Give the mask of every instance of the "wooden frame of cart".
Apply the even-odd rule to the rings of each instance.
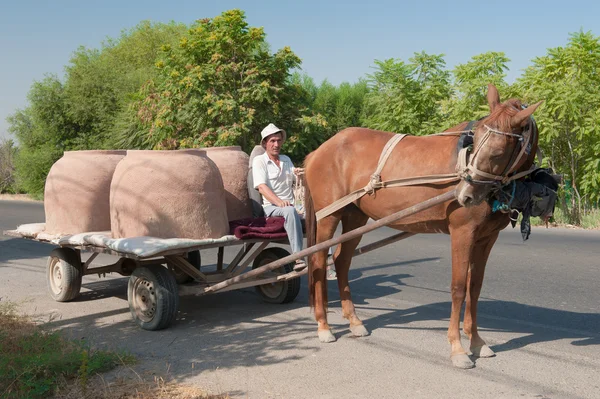
[[[283,244],[287,241],[274,241],[266,239],[236,240],[164,250],[147,257],[143,257],[95,245],[62,245],[51,252],[47,262],[47,280],[50,294],[56,301],[63,302],[75,299],[80,292],[83,275],[115,273],[130,277],[128,284],[128,301],[132,317],[141,328],[148,330],[158,330],[168,327],[177,317],[180,295],[202,295],[255,286],[262,299],[272,303],[285,303],[293,301],[299,293],[301,276],[307,273],[307,268],[299,272],[293,270],[294,261],[352,239],[421,211],[455,198],[455,191],[449,191],[371,223],[293,254],[280,247],[267,248],[269,244]],[[408,232],[402,232],[356,249],[353,256],[358,256],[414,235]],[[202,271],[199,250],[218,249],[216,270]],[[120,257],[114,264],[98,267],[90,266],[100,252]],[[224,248],[233,245],[241,246],[234,258],[227,266],[223,260]],[[91,256],[83,263],[81,257],[81,252],[92,252]],[[13,231],[5,231],[5,235],[27,238]]]

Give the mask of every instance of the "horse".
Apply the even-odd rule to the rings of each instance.
[[[457,368],[471,368],[475,365],[460,341],[460,311],[466,299],[466,305],[462,329],[470,341],[470,352],[475,358],[496,356],[479,334],[477,326],[477,305],[482,286],[487,259],[500,233],[510,222],[509,213],[493,212],[487,199],[516,173],[525,174],[534,163],[538,142],[537,128],[531,115],[542,102],[526,107],[516,98],[501,103],[498,91],[491,83],[486,96],[491,114],[476,123],[473,133],[473,149],[468,166],[464,168],[455,181],[379,189],[316,221],[316,213],[343,197],[368,184],[377,166],[382,149],[395,133],[359,128],[348,128],[339,132],[306,157],[304,164],[305,172],[305,188],[306,234],[309,247],[332,238],[341,220],[343,234],[365,225],[369,218],[376,220],[454,189],[456,198],[393,223],[389,227],[409,233],[442,233],[450,235],[452,262],[451,292],[452,304],[447,337],[451,347],[451,362]],[[437,174],[446,174],[456,172],[458,135],[405,136],[393,150],[381,172],[381,180]],[[327,282],[325,273],[327,254],[325,250],[308,257],[309,300],[318,325],[318,336],[321,342],[334,342],[335,338],[327,321]],[[348,275],[353,254],[360,241],[359,237],[342,243],[333,254],[343,314],[349,323],[351,333],[358,338],[370,333],[356,314],[348,280]],[[459,131],[466,128],[469,122],[464,122],[446,131]]]

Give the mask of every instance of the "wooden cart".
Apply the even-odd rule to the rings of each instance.
[[[349,240],[396,221],[454,198],[454,192],[450,191],[369,224],[303,250],[293,255],[281,247],[267,247],[271,244],[283,244],[287,242],[262,239],[241,240],[232,238],[211,243],[166,249],[147,255],[138,255],[131,251],[116,250],[103,246],[62,243],[50,253],[47,262],[47,281],[50,294],[56,301],[63,302],[72,300],[79,296],[83,275],[114,273],[129,276],[128,289],[128,302],[133,319],[142,328],[148,330],[159,330],[167,327],[175,320],[178,310],[180,295],[203,295],[254,286],[264,301],[271,303],[288,303],[295,299],[300,289],[300,277],[307,273],[306,269],[299,272],[293,270],[295,261]],[[356,249],[354,257],[414,235],[407,232],[401,232],[392,236]],[[203,271],[200,256],[200,250],[218,249],[216,270]],[[92,262],[101,252],[119,257],[116,262],[108,266],[93,267]],[[223,261],[224,247],[240,246],[235,258],[227,266]],[[42,239],[25,236],[16,230],[4,231],[5,235],[49,242]],[[83,263],[81,252],[92,252],[91,256]]]

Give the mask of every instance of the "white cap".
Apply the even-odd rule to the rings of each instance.
[[[282,133],[282,138],[284,143],[286,139],[286,134],[285,130],[279,128],[272,123],[271,123],[265,127],[261,132],[261,141],[265,139],[267,137],[273,134],[278,133]]]

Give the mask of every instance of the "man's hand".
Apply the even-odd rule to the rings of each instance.
[[[269,202],[275,206],[280,207],[282,207],[291,206],[291,202],[286,200],[282,200],[265,184],[260,184],[257,188],[261,195],[266,198]]]
[[[282,207],[282,208],[287,206],[291,206],[291,205],[290,201],[284,200],[279,200],[279,203],[277,205],[278,207]]]
[[[294,168],[294,174],[298,176],[303,175],[304,173],[304,168]]]

